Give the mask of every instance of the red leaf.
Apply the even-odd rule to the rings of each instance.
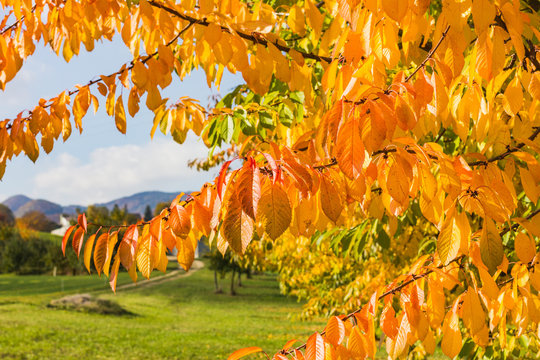
[[[83,213],[78,215],[78,223],[84,231],[85,232],[87,232],[87,220],[85,214],[86,213]]]
[[[228,168],[232,160],[230,160],[225,162],[222,166],[218,176],[216,184],[219,198],[222,200],[222,191],[225,180],[227,173]]]

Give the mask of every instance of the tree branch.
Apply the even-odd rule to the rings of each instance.
[[[399,292],[409,285],[417,281],[426,277],[436,271],[432,269],[427,269],[426,271],[420,274],[410,274],[411,278],[405,281],[399,285],[392,288],[380,295],[376,300],[379,301],[390,295],[394,295],[394,294]],[[466,255],[462,255],[452,260],[446,265],[440,265],[435,268],[440,270],[452,264],[460,261],[466,257]],[[306,343],[305,343],[295,348],[290,350],[282,350],[281,353],[285,355],[290,355],[294,354],[295,349],[299,351],[306,347]],[[354,315],[362,311],[364,306],[361,307],[341,318],[342,321],[345,321],[349,319],[354,317]],[[511,226],[513,227],[508,227],[502,230],[499,234],[501,236],[511,230],[514,226],[519,227],[519,224],[515,224]],[[529,220],[537,214],[540,213],[540,208],[527,216],[526,219]],[[498,284],[499,286],[510,282],[515,279],[512,277]],[[318,333],[322,336],[325,334],[325,330]],[[528,266],[529,270],[535,264],[529,264]]]
[[[120,70],[105,76],[106,77],[114,76],[119,75],[123,73],[132,69],[137,61],[135,59],[127,63],[122,66]],[[85,85],[75,89],[70,90],[67,94],[71,96],[79,92],[81,88],[89,87],[103,81],[100,77],[99,79],[92,80],[85,84]],[[171,40],[165,46],[169,46],[176,42],[181,35],[190,28],[194,24],[190,23],[185,27]],[[157,55],[158,55],[158,51],[157,51],[144,57],[140,62],[144,64]],[[26,117],[22,118],[22,121],[28,121],[32,116],[33,111],[29,111],[29,113]],[[5,125],[5,129],[11,129],[12,125],[10,122],[9,124]],[[43,108],[48,108],[52,106],[52,102],[43,106]]]
[[[214,24],[206,19],[198,19],[182,13],[166,5],[156,1],[150,0],[149,4],[155,7],[160,8],[182,19],[194,24],[204,26],[208,26]],[[312,59],[320,62],[324,61],[328,63],[332,62],[333,58],[329,57],[321,56],[293,49],[289,47],[280,44],[277,42],[270,42],[281,51],[288,53],[292,50],[299,52],[305,59]],[[239,31],[234,32],[243,38],[256,44],[260,44],[267,47],[270,41],[259,36]],[[231,33],[230,29],[224,26],[220,25],[222,31],[229,33]]]
[[[522,149],[522,148],[527,144],[523,142],[518,144],[513,148],[509,148],[511,147],[507,146],[507,151],[501,154],[491,158],[487,160],[482,160],[476,161],[469,163],[469,166],[487,165],[489,163],[501,160],[508,156],[509,155]],[[532,128],[536,130],[528,137],[528,140],[533,141],[540,133],[540,126]]]

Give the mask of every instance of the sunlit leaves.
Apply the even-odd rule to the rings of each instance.
[[[102,233],[95,241],[95,246],[93,255],[94,265],[99,275],[101,275],[107,256],[107,248],[109,233]]]
[[[287,194],[278,183],[272,183],[268,181],[264,183],[263,194],[260,199],[259,204],[259,214],[261,222],[265,225],[265,231],[273,240],[277,239],[290,225],[292,217],[292,211]]]
[[[494,223],[491,219],[485,219],[484,224],[481,235],[480,242],[480,248],[481,256],[483,263],[487,266],[491,273],[495,272],[496,268],[502,263],[504,255],[504,251],[501,237],[499,235],[496,227]]]
[[[227,211],[224,217],[222,228],[224,238],[233,250],[238,253],[243,253],[252,239],[254,227],[252,218],[248,214],[243,211],[241,203],[236,194],[232,194],[227,202]]]

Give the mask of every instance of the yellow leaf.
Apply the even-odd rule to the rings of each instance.
[[[407,317],[405,313],[402,313],[399,329],[397,335],[395,339],[387,338],[387,342],[386,347],[388,354],[390,358],[395,359],[402,355],[408,347],[408,339],[411,332],[411,326]]]
[[[148,225],[146,225],[143,230],[143,234],[138,244],[137,251],[136,260],[137,266],[142,275],[148,280],[155,264],[154,262],[155,254],[154,256],[155,250],[154,238],[149,234]]]
[[[472,13],[475,30],[478,36],[484,31],[487,30],[489,26],[493,21],[495,17],[496,11],[494,4],[489,0],[473,0],[472,5]]]
[[[120,262],[120,258],[117,254],[111,270],[111,274],[109,279],[109,283],[111,287],[112,291],[116,293],[116,287],[118,274]]]
[[[176,247],[178,251],[177,256],[178,263],[180,264],[185,271],[189,270],[194,260],[195,249],[193,247],[193,242],[188,238],[183,239],[178,237],[176,240]]]
[[[263,192],[259,202],[259,208],[260,220],[265,226],[266,233],[275,241],[290,225],[292,217],[292,212],[289,200],[287,194],[278,183],[274,184],[269,181],[266,181],[263,187]]]
[[[514,117],[521,109],[523,105],[523,92],[517,76],[515,81],[508,85],[504,93],[503,102],[503,106],[506,113]]]
[[[444,354],[451,358],[453,358],[458,355],[462,347],[462,337],[461,333],[459,329],[459,319],[458,314],[454,311],[450,311],[446,316],[444,321],[442,333],[443,335],[441,345],[441,349]]]
[[[295,4],[290,8],[289,13],[287,19],[287,23],[293,32],[297,34],[302,38],[305,34],[305,17],[303,11],[301,7]]]
[[[141,89],[145,89],[146,83],[147,85],[148,79],[147,70],[143,63],[138,61],[134,65],[132,71],[132,78],[133,84],[138,87],[137,88]]]
[[[389,17],[398,22],[400,22],[406,14],[408,9],[408,5],[409,1],[382,0],[382,4],[383,10],[387,13]]]
[[[540,72],[536,72],[531,75],[531,78],[528,89],[529,93],[533,96],[534,99],[539,100],[540,100]]]
[[[122,95],[120,95],[116,101],[115,110],[114,115],[115,113],[115,122],[117,129],[123,134],[127,133],[126,132],[126,119],[123,102],[122,99]]]
[[[491,219],[485,217],[480,242],[480,252],[482,261],[489,269],[490,273],[494,273],[499,265],[502,263],[504,255],[502,240],[494,223]]]
[[[324,213],[327,217],[335,223],[338,219],[341,213],[343,208],[339,194],[336,187],[333,182],[331,178],[323,174],[320,177],[320,192],[321,206]]]
[[[88,239],[85,244],[84,255],[84,263],[86,268],[90,275],[91,272],[90,263],[92,256],[92,251],[96,235],[97,234],[92,234]]]
[[[263,351],[260,347],[248,347],[246,348],[240,349],[231,354],[227,359],[228,360],[237,360],[247,355]]]
[[[103,272],[108,278],[109,274],[110,264],[111,264],[113,251],[118,240],[118,231],[113,231],[115,232],[110,233],[108,238],[107,245],[107,249],[105,261],[103,267]]]
[[[534,241],[531,237],[521,232],[516,235],[514,243],[515,247],[516,254],[519,260],[523,263],[529,263],[533,259],[536,254],[536,246]]]
[[[479,265],[478,269],[481,281],[482,281],[482,286],[481,291],[486,294],[489,298],[494,299],[496,299],[499,295],[499,289],[496,283],[487,270],[480,266]]]
[[[530,171],[524,168],[520,167],[519,169],[521,181],[526,195],[533,204],[536,203],[540,195],[540,191],[538,185]]]
[[[408,177],[402,166],[395,161],[389,168],[388,173],[386,180],[386,187],[389,195],[399,203],[402,205],[407,205],[409,198],[409,189],[410,185]]]
[[[455,210],[452,210],[451,214],[447,216],[443,224],[438,237],[437,244],[437,250],[441,261],[444,265],[448,265],[449,262],[456,258],[459,253],[461,241],[462,237],[461,230],[458,226],[455,214]]]

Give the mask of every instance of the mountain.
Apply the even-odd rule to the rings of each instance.
[[[147,205],[149,205],[153,212],[156,205],[161,202],[166,202],[170,203],[180,192],[169,192],[171,193],[156,191],[149,191],[134,194],[130,196],[119,198],[106,203],[96,204],[98,206],[104,206],[111,210],[116,204],[122,209],[125,205],[129,212],[143,214]]]
[[[24,195],[15,195],[5,200],[3,204],[10,208],[16,217],[21,217],[27,212],[36,210],[42,212],[51,220],[57,222],[60,214],[68,214],[72,215],[76,214],[76,209],[85,210],[87,206],[70,205],[64,207],[58,204],[45,200],[39,199],[32,199]],[[97,204],[95,206],[105,206],[111,211],[116,204],[121,208],[127,207],[128,211],[132,213],[144,214],[145,207],[149,205],[153,211],[156,205],[161,202],[166,202],[170,203],[180,192],[173,192],[147,191],[120,198],[105,203]]]
[[[22,206],[31,201],[32,201],[32,199],[24,195],[16,195],[10,197],[4,201],[2,203],[11,209],[12,212],[14,213]]]
[[[63,213],[63,207],[55,203],[45,200],[37,199],[39,200],[31,200],[27,202],[23,205],[18,208],[14,213],[16,217],[21,217],[25,214],[31,211],[39,211],[46,215],[49,219],[55,222],[59,222],[59,215]]]

